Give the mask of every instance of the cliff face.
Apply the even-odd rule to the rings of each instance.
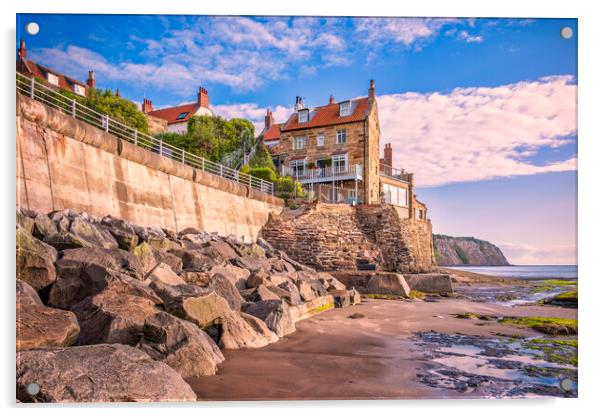
[[[433,239],[436,263],[440,266],[460,266],[464,265],[481,266],[499,266],[510,265],[501,250],[496,246],[489,242],[470,237],[453,237],[434,234]]]

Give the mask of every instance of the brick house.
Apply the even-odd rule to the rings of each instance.
[[[413,175],[392,167],[392,148],[390,143],[385,145],[384,158],[379,158],[380,130],[374,80],[371,80],[367,96],[338,102],[331,96],[327,105],[307,109],[297,96],[293,114],[284,123],[275,124],[270,110],[266,113],[263,140],[270,151],[281,174],[289,174],[297,179],[307,191],[313,191],[318,199],[326,202],[372,204],[384,202],[394,205],[402,217],[409,218],[426,219],[426,206],[415,198],[413,183]]]
[[[81,96],[88,96],[89,92],[96,87],[94,75],[94,71],[90,70],[88,74],[88,78],[85,83],[63,74],[53,69],[27,59],[27,51],[25,43],[21,38],[18,53],[18,57],[16,65],[16,71],[26,76],[34,78],[51,88],[62,89]]]
[[[193,103],[170,107],[154,110],[151,99],[144,98],[142,106],[142,110],[146,115],[153,134],[163,131],[175,132],[180,133],[186,132],[189,118],[196,115],[207,115],[211,116],[214,114],[210,108],[208,92],[204,87],[199,87],[197,95],[197,101]]]

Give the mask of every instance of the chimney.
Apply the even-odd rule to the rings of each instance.
[[[209,103],[208,90],[203,87],[199,87],[198,93],[197,96],[197,102],[198,106],[209,109]]]
[[[392,167],[392,156],[393,154],[392,147],[391,143],[387,143],[385,144],[384,153],[384,164],[390,167]]]
[[[120,91],[119,88],[117,88],[116,93],[116,97],[121,97]]]
[[[272,112],[268,108],[265,118],[265,129],[266,131],[271,128],[274,124],[274,120]]]
[[[18,51],[18,55],[20,59],[26,59],[26,49],[25,42],[21,37],[20,41],[20,45]]]
[[[335,100],[333,95],[330,95],[329,102],[329,104],[335,104]]]
[[[89,70],[89,74],[88,78],[86,82],[87,85],[90,90],[94,90],[95,88],[95,83],[94,72],[93,70]]]
[[[152,101],[144,97],[142,107],[142,112],[146,114],[152,111],[153,111]]]
[[[375,98],[375,84],[373,79],[371,79],[370,82],[370,86],[368,92],[368,97],[370,101],[374,100]]]
[[[303,101],[302,103],[302,99],[300,96],[296,96],[295,106],[294,108],[295,112],[298,112],[299,110],[304,108]]]

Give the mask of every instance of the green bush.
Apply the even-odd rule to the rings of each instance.
[[[281,198],[286,199],[303,196],[303,190],[299,182],[295,182],[292,176],[289,175],[285,176],[276,178],[275,187],[275,195]]]
[[[255,168],[251,168],[249,173],[253,176],[267,181],[274,182],[276,181],[276,175],[272,169],[265,167],[259,167]]]
[[[144,133],[148,134],[148,123],[146,117],[133,102],[117,96],[113,94],[111,90],[107,89],[103,91],[97,90],[90,90],[88,97],[76,97],[82,104],[100,113],[110,115],[108,116],[128,126],[136,129]],[[75,95],[64,92],[66,96],[74,97]]]
[[[240,170],[241,173],[248,174],[250,175],[251,173],[251,167],[248,165],[244,165]]]
[[[275,174],[276,169],[274,164],[270,153],[266,146],[262,143],[260,143],[256,152],[252,159],[250,161],[250,166],[253,168],[270,168]]]

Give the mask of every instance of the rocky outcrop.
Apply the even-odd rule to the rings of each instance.
[[[50,350],[36,350],[17,353],[17,398],[24,402],[144,402],[169,401],[196,401],[196,395],[180,375],[166,364],[152,359],[149,355],[139,349],[119,344],[74,347]],[[27,393],[27,386],[32,383],[38,384],[40,391],[33,397]]]
[[[433,237],[435,259],[438,266],[505,266],[509,264],[502,251],[496,246],[489,242],[471,237],[453,237],[442,235],[434,234]]]
[[[111,217],[100,219],[66,210],[45,215],[23,210],[18,217],[18,251],[23,260],[22,279],[17,281],[17,349],[23,351],[33,349],[31,354],[21,356],[21,383],[29,382],[29,373],[38,375],[44,384],[40,395],[24,399],[38,401],[129,400],[164,400],[170,389],[158,385],[156,381],[164,374],[167,382],[184,383],[170,372],[177,371],[180,377],[197,377],[216,373],[218,364],[225,358],[219,349],[261,348],[295,331],[295,322],[334,307],[348,307],[356,296],[330,274],[318,272],[292,259],[266,242],[244,243],[231,238],[189,229],[176,233],[156,227],[143,228]],[[95,388],[85,385],[66,392],[58,389],[62,382],[67,390],[72,385],[63,378],[62,370],[71,376],[89,379],[105,377]],[[144,371],[151,371],[149,393],[140,389],[128,390],[128,376],[137,381],[145,376]],[[116,387],[107,388],[107,377],[118,377],[117,385],[123,390],[120,397]],[[108,367],[103,370],[98,359],[87,354],[97,354],[108,361]],[[189,399],[185,389],[169,399]],[[67,356],[70,351],[81,360],[72,362]],[[127,375],[115,375],[120,364]],[[40,352],[44,349],[52,351],[45,355]],[[77,241],[84,243],[72,249]]]

